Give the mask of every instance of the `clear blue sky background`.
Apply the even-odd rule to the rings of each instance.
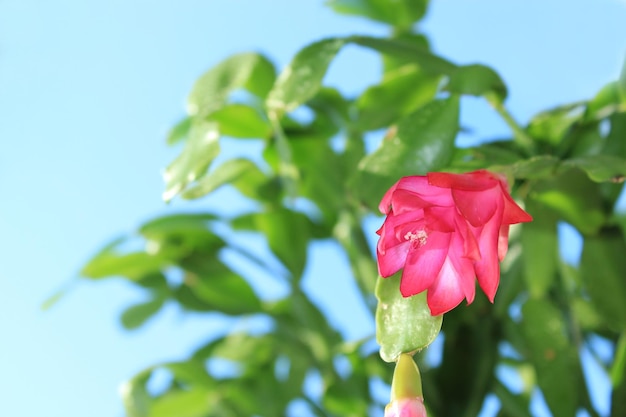
[[[41,302],[74,277],[84,261],[105,242],[157,214],[200,207],[177,202],[167,207],[161,202],[161,170],[177,153],[163,144],[167,129],[183,115],[184,99],[196,77],[231,53],[249,50],[265,51],[282,68],[301,46],[325,36],[357,33],[384,34],[386,28],[363,20],[336,16],[318,0],[185,0],[175,1],[0,0],[0,224],[0,415],[10,417],[107,417],[124,415],[117,393],[122,382],[154,362],[181,359],[211,333],[226,326],[225,322],[201,320],[170,307],[145,328],[129,334],[117,322],[118,313],[141,295],[121,281],[79,285],[51,311],[40,312]],[[459,63],[481,62],[496,67],[510,87],[509,108],[521,122],[545,107],[590,97],[603,85],[617,77],[626,51],[626,2],[617,0],[433,0],[431,12],[424,25],[437,52]],[[338,258],[329,264],[322,256],[332,256],[332,248],[318,247],[307,283],[317,301],[330,311],[339,327],[352,338],[372,332],[372,324],[331,293],[349,292],[348,271]],[[377,61],[367,52],[349,47],[332,67],[327,81],[352,94],[380,75]],[[478,100],[467,99],[462,120],[483,137],[505,134],[506,127]],[[329,284],[316,278],[321,267],[347,279],[328,291]],[[204,206],[217,207],[225,202],[212,200]],[[605,411],[607,398],[598,400]]]

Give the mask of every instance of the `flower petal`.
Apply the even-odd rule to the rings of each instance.
[[[432,316],[443,314],[455,307],[465,298],[465,294],[462,283],[463,279],[454,267],[450,259],[446,257],[439,274],[433,285],[428,289],[427,300]]]
[[[392,196],[391,201],[391,206],[395,215],[415,210],[420,210],[431,205],[428,201],[424,200],[417,194],[413,192],[403,189],[396,189]]]
[[[418,195],[424,200],[429,202],[434,205],[451,206],[453,203],[449,189],[438,187],[434,187],[430,184],[427,176],[409,176],[401,179],[398,183],[397,188],[409,191]]]
[[[457,214],[457,210],[453,207],[428,207],[424,209],[424,218],[428,230],[433,230],[450,233],[455,231],[456,226],[455,223],[455,218]]]
[[[529,222],[533,220],[532,216],[526,212],[520,207],[517,204],[512,198],[507,191],[503,192],[504,200],[504,212],[502,222],[504,224],[513,224],[525,222]]]
[[[480,170],[469,173],[459,174],[436,172],[427,173],[428,183],[433,186],[458,190],[471,191],[482,191],[493,187],[497,185],[500,180],[492,173],[485,170]]]
[[[452,195],[456,205],[461,214],[469,221],[472,226],[477,227],[483,225],[490,220],[498,208],[503,206],[503,199],[500,187],[496,186],[495,187],[486,189],[479,191],[452,190]]]
[[[409,249],[411,244],[408,240],[397,245],[386,248],[385,252],[381,254],[381,251],[378,251],[378,270],[380,275],[385,278],[394,274],[404,267]]]
[[[378,207],[380,212],[384,214],[388,214],[390,212],[391,206],[391,202],[392,196],[397,187],[399,182],[396,182],[384,195]]]
[[[423,397],[416,397],[414,398],[404,398],[393,401],[385,407],[384,417],[427,417],[427,413],[423,401]]]
[[[457,232],[455,236],[457,236],[462,239],[462,256],[472,260],[478,260],[481,256],[477,240],[473,229],[469,225],[465,218],[458,214],[455,218],[455,229]],[[456,241],[452,243],[456,246]]]
[[[458,233],[456,233],[452,236],[448,258],[451,262],[452,266],[458,275],[458,281],[464,295],[467,300],[468,304],[474,301],[476,286],[476,276],[474,266],[474,258],[466,256],[466,246],[465,239]],[[472,233],[468,233],[473,238]]]
[[[415,295],[425,290],[431,286],[438,275],[447,255],[450,241],[450,234],[434,232],[427,236],[425,244],[417,248],[409,250],[400,285],[400,291],[404,297]]]
[[[474,263],[477,278],[480,286],[492,303],[499,284],[500,272],[498,252],[500,228],[502,213],[501,208],[484,227],[480,230],[478,241],[481,254],[481,258]]]

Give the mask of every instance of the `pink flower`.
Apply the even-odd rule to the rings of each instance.
[[[403,296],[408,297],[428,289],[427,300],[432,315],[443,314],[456,306],[465,298],[469,304],[473,301],[475,294],[475,279],[492,303],[499,283],[499,263],[504,257],[508,248],[509,224],[532,221],[532,217],[517,205],[508,193],[508,184],[502,176],[483,170],[463,174],[429,173],[425,176],[410,176],[401,178],[384,196],[378,208],[387,216],[382,226],[377,232],[380,236],[377,248],[379,274],[387,278],[403,268],[400,289]]]
[[[427,417],[425,406],[421,397],[417,397],[415,398],[406,398],[393,401],[386,406],[385,410],[384,417]]]

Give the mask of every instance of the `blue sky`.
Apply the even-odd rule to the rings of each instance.
[[[201,206],[177,201],[166,207],[161,200],[162,184],[160,172],[177,153],[163,144],[167,129],[183,115],[185,96],[198,75],[232,53],[249,50],[265,52],[282,68],[301,46],[325,36],[358,33],[383,35],[386,28],[363,20],[336,16],[319,1],[305,0],[154,1],[0,0],[0,186],[3,200],[0,210],[0,335],[0,414],[15,417],[106,417],[123,415],[117,391],[122,382],[144,367],[159,361],[181,359],[210,333],[226,327],[227,322],[201,320],[169,308],[142,330],[128,333],[117,322],[118,313],[141,295],[121,281],[77,285],[56,307],[44,313],[39,309],[42,301],[75,277],[82,263],[104,243],[156,215]],[[626,2],[616,0],[532,0],[504,2],[500,0],[433,0],[431,12],[423,26],[437,52],[458,63],[482,62],[498,69],[510,88],[509,108],[521,122],[545,107],[587,98],[618,75],[626,52]],[[332,66],[327,81],[348,93],[355,93],[379,76],[378,61],[368,52],[349,46]],[[319,303],[326,307],[346,334],[356,337],[372,330],[371,324],[334,297],[324,281],[306,281]],[[496,137],[508,131],[480,100],[467,99],[461,117],[481,136]],[[337,276],[349,276],[341,261],[320,263],[334,252],[330,247],[315,248],[311,276],[320,268],[330,268]],[[222,203],[211,199],[203,207],[218,207]],[[347,278],[335,292],[351,288]]]

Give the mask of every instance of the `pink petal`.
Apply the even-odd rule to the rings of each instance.
[[[406,190],[416,194],[426,201],[430,202],[431,204],[448,206],[452,204],[452,201],[450,191],[444,188],[434,186],[430,184],[426,176],[409,176],[401,179],[398,183],[398,189]]]
[[[515,202],[509,194],[506,188],[503,192],[504,208],[504,212],[502,222],[504,224],[513,224],[532,221],[532,216],[531,216],[521,208]]]
[[[380,229],[376,233],[380,235],[378,250],[384,254],[387,247],[393,246],[405,240],[403,235],[398,237],[398,228],[408,227],[411,228],[417,228],[422,227],[420,221],[421,223],[420,212],[415,212],[411,213],[404,213],[403,215],[397,216],[392,214],[388,215]]]
[[[485,170],[476,171],[462,174],[457,174],[437,172],[428,173],[427,176],[429,184],[438,187],[469,191],[480,191],[491,188],[498,184],[499,180],[493,173]]]
[[[399,182],[396,182],[384,195],[378,207],[380,212],[384,214],[388,214],[390,212],[392,195],[397,187]]]
[[[433,316],[442,314],[457,306],[465,297],[465,293],[463,289],[462,278],[455,269],[449,258],[446,258],[440,271],[439,275],[432,286],[428,289],[427,302]]]
[[[455,223],[456,211],[455,207],[428,207],[424,209],[424,216],[427,228],[433,230],[450,233],[455,231],[456,227]]]
[[[422,199],[417,193],[403,189],[396,189],[392,196],[391,201],[391,205],[393,209],[394,214],[401,214],[408,211],[420,210],[432,204],[427,201]]]
[[[498,250],[500,223],[502,215],[501,208],[493,217],[481,230],[479,236],[478,241],[481,254],[481,259],[476,261],[474,266],[479,284],[491,302],[493,302],[499,283],[500,273]]]
[[[427,413],[423,401],[422,397],[418,397],[414,398],[405,398],[392,401],[392,402],[385,407],[384,417],[427,417]]]
[[[448,257],[455,272],[456,272],[458,281],[463,293],[469,304],[474,300],[476,284],[475,283],[475,279],[474,260],[465,255],[465,240],[459,233],[455,233],[452,237]]]
[[[460,212],[474,227],[478,227],[484,224],[491,219],[499,206],[503,206],[503,201],[500,187],[496,186],[495,187],[478,191],[468,191],[453,189],[452,194],[456,205]]]
[[[385,226],[387,230],[394,230],[400,225],[420,221],[424,218],[424,214],[423,210],[416,210],[414,211],[406,212],[398,214],[394,213],[388,214],[384,222],[384,226]]]
[[[472,260],[478,260],[481,256],[479,246],[473,231],[469,226],[466,220],[460,214],[455,217],[455,228],[457,236],[462,239],[463,247],[462,251],[463,255],[462,256]]]
[[[408,252],[411,246],[408,240],[397,245],[387,248],[383,254],[380,250],[377,252],[378,256],[378,269],[381,276],[386,278],[398,272],[405,264]]]
[[[426,242],[423,246],[409,250],[400,285],[400,291],[405,298],[419,293],[430,287],[438,275],[447,255],[450,241],[450,234],[434,232],[428,235]]]

